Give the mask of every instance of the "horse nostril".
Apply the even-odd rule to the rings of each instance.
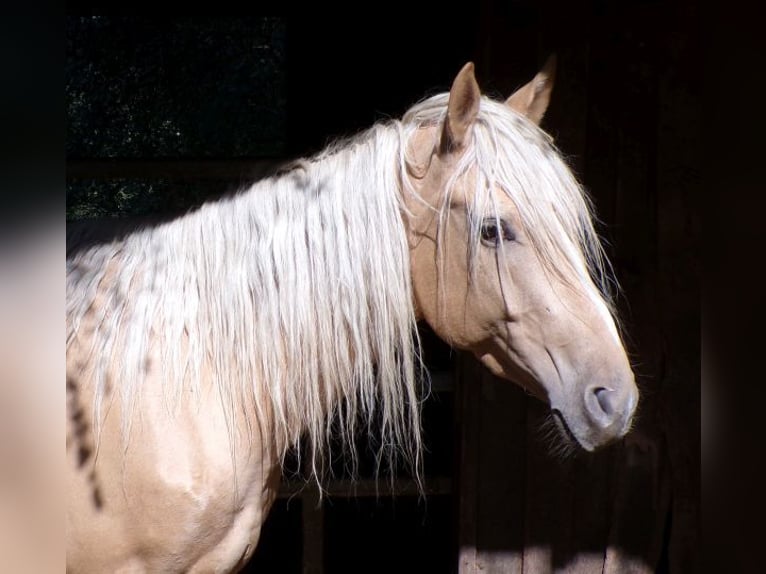
[[[608,416],[612,416],[614,412],[614,406],[612,402],[614,394],[614,392],[603,387],[598,387],[593,390],[599,406],[604,413]]]

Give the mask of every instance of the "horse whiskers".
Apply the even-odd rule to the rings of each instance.
[[[540,423],[537,429],[536,438],[544,444],[549,455],[553,458],[562,462],[568,460],[576,458],[580,454],[580,449],[577,443],[562,426],[564,423],[558,421],[554,413],[550,410]]]

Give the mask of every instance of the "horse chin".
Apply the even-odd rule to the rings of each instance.
[[[553,408],[551,412],[553,420],[562,438],[568,443],[579,447],[588,452],[592,452],[597,448],[588,441],[580,438],[572,431],[567,423],[565,418],[560,410]]]
[[[593,452],[616,442],[620,440],[626,433],[627,429],[616,432],[607,432],[590,426],[578,416],[567,416],[566,412],[552,405],[551,413],[553,420],[562,438],[568,443],[574,446],[575,445],[588,452]]]

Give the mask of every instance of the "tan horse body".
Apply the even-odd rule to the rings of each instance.
[[[281,387],[259,380],[249,400],[236,402],[215,383],[216,358],[201,360],[199,369],[178,374],[196,384],[180,384],[181,396],[170,396],[162,365],[169,355],[161,344],[147,344],[141,383],[128,406],[118,388],[125,378],[119,358],[99,375],[100,338],[110,319],[98,310],[108,306],[120,310],[119,297],[132,302],[131,282],[117,295],[108,287],[121,271],[119,256],[108,256],[93,264],[86,251],[76,262],[107,267],[91,290],[84,313],[68,313],[67,363],[69,488],[67,568],[72,572],[228,572],[242,567],[252,554],[279,483],[281,458],[290,441],[308,430],[301,427],[301,409],[277,408]],[[638,397],[633,376],[609,309],[587,272],[589,263],[575,238],[552,244],[530,227],[526,210],[498,190],[489,203],[475,196],[482,171],[465,165],[479,123],[488,121],[479,110],[492,104],[481,98],[470,63],[455,78],[441,122],[419,122],[406,143],[409,187],[402,200],[402,220],[408,243],[413,320],[426,320],[438,335],[455,347],[471,351],[493,372],[517,383],[549,403],[570,437],[588,451],[621,437],[628,431]],[[506,105],[507,129],[523,129],[545,160],[549,149],[536,126],[545,112],[552,87],[552,66],[548,64],[534,80],[511,96]],[[326,418],[349,391],[323,380],[311,417]],[[187,330],[180,330],[173,356],[183,365],[196,349]],[[287,374],[292,364],[288,337],[277,334],[272,342]],[[569,263],[549,270],[539,250],[565,254]],[[571,218],[564,206],[555,217],[566,230]],[[352,358],[359,357],[353,336],[344,338]],[[81,289],[74,272],[68,273],[69,289]],[[124,334],[118,344],[129,344],[131,335]],[[474,219],[491,205],[483,219]],[[159,341],[153,329],[148,340]],[[445,188],[454,190],[445,201]]]
[[[70,457],[67,565],[71,572],[227,572],[245,564],[257,544],[261,526],[275,497],[280,477],[279,459],[259,431],[249,438],[247,429],[238,428],[233,452],[223,409],[211,384],[197,401],[183,403],[182,410],[169,417],[160,379],[149,375],[140,405],[141,414],[132,427],[128,447],[123,455],[118,404],[113,405],[102,429],[97,450],[87,413],[93,399],[91,386],[71,382],[78,390],[69,390],[69,409],[82,417],[81,433],[70,440],[76,444],[68,453]],[[71,363],[84,352],[80,346],[71,349],[67,367],[69,372],[76,371],[86,382],[88,376]],[[265,433],[269,427],[260,424]]]

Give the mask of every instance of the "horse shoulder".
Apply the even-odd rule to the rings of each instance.
[[[71,422],[70,505],[68,511],[68,565],[72,570],[127,571],[209,571],[230,563],[232,568],[250,556],[256,544],[262,523],[274,498],[279,479],[279,467],[273,453],[261,439],[262,427],[257,424],[228,424],[216,391],[208,386],[199,397],[183,397],[177,408],[171,407],[162,390],[162,382],[150,374],[137,403],[127,443],[122,442],[119,396],[116,392],[96,440],[88,407],[93,401],[93,386],[86,371],[72,370],[68,378],[69,416]],[[67,360],[77,363],[78,354],[74,347]]]

